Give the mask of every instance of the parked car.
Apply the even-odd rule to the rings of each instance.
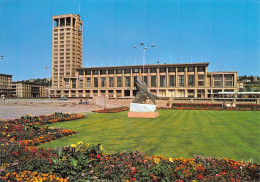
[[[67,98],[65,97],[60,97],[59,100],[67,100]]]

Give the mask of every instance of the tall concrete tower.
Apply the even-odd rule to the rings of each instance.
[[[52,51],[52,88],[62,88],[63,82],[66,77],[74,77],[76,73],[76,69],[82,67],[82,35],[83,23],[80,18],[80,15],[67,14],[65,15],[61,15],[53,16],[53,44]]]

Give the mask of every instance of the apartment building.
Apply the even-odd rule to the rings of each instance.
[[[17,81],[19,82],[13,82],[12,85],[12,91],[13,97],[26,98],[40,98],[47,97],[48,95],[47,90],[48,92],[47,87],[41,84],[37,84],[29,82]]]
[[[56,97],[64,96],[69,97],[92,97],[104,95],[113,98],[132,98],[136,95],[136,90],[134,82],[138,74],[146,83],[149,91],[158,96],[163,97],[181,97],[206,98],[217,97],[217,92],[232,92],[237,91],[237,71],[217,72],[207,72],[208,63],[191,63],[189,64],[164,64],[140,65],[125,66],[105,67],[77,68],[75,77],[68,77],[64,78],[62,87],[51,91],[51,96]]]
[[[13,75],[4,74],[0,74],[0,97],[5,98],[10,98],[12,95],[12,77]]]
[[[52,76],[53,80],[52,84],[52,88],[62,88],[64,77],[72,77],[76,76],[76,69],[82,67],[82,29],[83,23],[80,19],[80,15],[67,14],[63,15],[53,16],[53,41],[52,48],[53,52],[52,53]]]

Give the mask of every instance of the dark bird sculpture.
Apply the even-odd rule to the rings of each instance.
[[[137,92],[136,96],[132,102],[133,103],[144,103],[146,101],[147,97],[151,99],[151,100],[154,104],[155,106],[156,104],[155,100],[158,99],[159,99],[159,97],[150,93],[147,88],[147,86],[145,82],[141,80],[140,76],[137,76],[137,78],[135,82],[137,90]]]

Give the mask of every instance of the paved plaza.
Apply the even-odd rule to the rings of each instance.
[[[4,101],[0,100],[0,119],[12,119],[19,118],[23,116],[31,114],[33,116],[39,115],[50,114],[57,112],[70,113],[87,113],[96,110],[102,109],[103,107],[96,105],[95,105],[93,100],[89,100],[89,105],[85,105],[79,104],[79,99],[70,100],[64,101],[60,101],[56,99],[47,100],[47,99],[43,100],[39,99],[10,99]],[[112,107],[118,107],[124,105],[128,105],[129,100],[128,102],[111,102],[107,103],[107,107],[111,108]]]
[[[19,118],[22,116],[30,114],[33,116],[38,115],[50,114],[55,112],[72,113],[84,113],[92,111],[98,109],[95,107],[96,108],[92,107],[45,107],[27,106],[6,106],[0,105],[0,118],[3,119],[12,119]]]

